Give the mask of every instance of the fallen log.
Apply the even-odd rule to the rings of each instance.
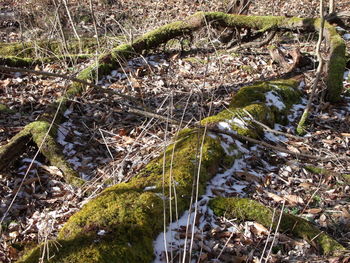
[[[41,258],[45,262],[68,262],[72,263],[93,262],[151,262],[153,258],[153,241],[169,222],[177,219],[174,214],[170,215],[170,210],[176,211],[179,215],[191,206],[191,197],[198,186],[198,194],[204,194],[206,182],[216,174],[220,164],[231,165],[241,154],[235,145],[231,145],[229,150],[223,147],[220,136],[206,132],[206,128],[200,127],[191,129],[183,129],[166,149],[164,155],[153,160],[134,177],[130,181],[107,188],[99,196],[88,203],[78,212],[69,219],[60,232],[57,239],[46,244],[42,244],[27,252],[19,262],[26,263],[38,262]],[[281,80],[269,82],[263,82],[256,85],[242,88],[233,98],[229,109],[202,121],[202,125],[253,136],[261,135],[262,131],[252,124],[242,125],[237,121],[239,116],[244,118],[244,113],[249,112],[255,119],[268,125],[273,125],[277,119],[283,121],[282,115],[287,114],[291,106],[299,101],[301,95],[297,88],[299,83],[295,80]],[[281,100],[282,104],[278,107],[267,103],[267,96],[272,93]],[[47,254],[42,258],[42,251],[45,247],[49,247],[51,260],[46,260]]]

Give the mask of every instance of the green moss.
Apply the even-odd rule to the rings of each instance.
[[[346,65],[345,54],[346,47],[344,42],[340,36],[335,36],[331,38],[331,55],[329,60],[327,64],[327,79],[326,83],[327,87],[327,91],[326,96],[327,100],[334,103],[340,101],[343,88],[343,78],[344,70]]]
[[[304,111],[300,120],[297,126],[297,129],[296,130],[298,135],[305,135],[307,131],[306,130],[306,122],[308,118],[309,113],[307,112],[309,111]]]
[[[135,40],[132,44],[132,46],[136,52],[140,52],[158,47],[160,44],[165,43],[170,40],[184,35],[189,34],[194,30],[194,27],[189,23],[182,21],[178,21],[160,27],[147,33],[140,37]]]
[[[172,200],[173,209],[176,200],[178,212],[181,213],[189,207],[190,197],[193,191],[192,187],[194,179],[199,172],[199,191],[201,195],[204,191],[206,182],[215,174],[224,154],[219,141],[206,135],[202,149],[202,159],[200,171],[198,171],[199,152],[204,132],[200,129],[186,129],[181,132],[176,142],[167,148],[165,158],[164,182],[165,186],[165,197],[162,196],[163,176],[163,157],[156,159],[150,163],[134,178],[128,183],[123,183],[106,189],[95,199],[86,204],[81,211],[72,216],[59,233],[58,241],[61,245],[58,253],[50,262],[151,262],[153,255],[153,249],[152,244],[153,240],[163,229],[163,198],[166,200],[165,214],[169,213],[168,201]],[[21,262],[35,262],[40,254],[40,246],[27,253]],[[168,190],[170,185],[176,186],[177,200],[170,196]],[[106,235],[98,236],[98,230],[106,230]],[[146,186],[156,186],[151,190],[145,190]],[[172,153],[175,154],[171,165]]]
[[[298,84],[296,80],[291,79],[289,80],[278,80],[266,82],[261,82],[250,86],[246,86],[240,89],[240,90],[234,97],[231,102],[230,106],[236,107],[244,107],[250,104],[258,102],[261,103],[265,103],[266,101],[265,93],[272,91],[282,98],[281,99],[286,106],[283,112],[288,111],[292,105],[300,100],[300,92],[296,89]]]
[[[350,183],[350,174],[342,174],[341,176],[345,181],[346,183]]]
[[[38,41],[38,42],[8,43],[0,43],[0,57],[12,56],[28,58],[39,57],[50,57],[56,55],[63,54],[63,46],[61,41]],[[82,52],[89,54],[90,53],[94,54],[97,47],[97,43],[95,38],[81,38]],[[80,54],[79,40],[74,39],[67,42],[69,54]],[[101,38],[100,41],[102,45],[106,44],[109,39],[107,38]],[[112,39],[120,42],[120,36]]]
[[[0,57],[0,65],[6,65],[12,67],[26,67],[31,66],[36,63],[36,59],[28,58],[23,58],[12,56],[8,56],[4,57]]]
[[[275,80],[277,81],[261,82],[254,85],[243,87],[233,96],[229,108],[214,116],[208,117],[201,121],[202,125],[218,123],[224,121],[231,125],[231,128],[237,131],[241,135],[249,136],[255,138],[259,136],[262,132],[262,129],[249,120],[247,112],[256,120],[271,126],[277,121],[282,123],[286,121],[286,115],[293,104],[299,102],[301,93],[296,89],[298,82],[294,80]],[[265,94],[270,91],[272,91],[281,98],[281,100],[285,105],[285,109],[277,109],[274,105],[268,106],[266,104],[266,98]],[[244,119],[246,124],[245,127],[237,124],[234,120],[235,118]]]
[[[215,198],[210,201],[209,205],[217,216],[224,216],[228,219],[237,218],[242,221],[251,220],[255,221],[267,227],[271,225],[276,229],[278,222],[279,215],[273,218],[273,213],[271,209],[253,200],[244,198],[226,198],[218,197],[220,198]],[[283,212],[278,231],[283,232],[289,232],[296,236],[304,239],[312,245],[316,243],[319,249],[325,254],[336,254],[346,249],[344,247],[328,235],[314,226],[306,220]]]
[[[224,24],[225,26],[234,27],[248,27],[253,29],[257,29],[261,31],[265,31],[270,29],[275,28],[282,24],[285,21],[286,17],[270,16],[252,16],[236,15],[232,15],[220,12],[207,12],[205,13],[198,13],[198,15],[203,14],[208,21],[215,21],[220,24]]]
[[[248,65],[244,65],[240,66],[240,68],[241,70],[250,74],[255,73],[255,70],[252,66]]]
[[[113,49],[112,49],[111,53],[112,57],[118,61],[121,59],[126,59],[132,57],[135,53],[134,49],[133,49],[132,45],[128,44],[122,44],[117,47]]]
[[[1,104],[0,102],[0,113],[13,113],[13,110],[9,109],[5,104]]]
[[[326,99],[332,103],[339,102],[341,98],[341,94],[343,90],[343,76],[346,64],[346,49],[345,42],[341,36],[337,32],[335,27],[331,25],[326,21],[324,26],[325,30],[325,34],[327,37],[330,44],[330,56],[327,62],[327,72],[326,87],[327,85]],[[320,19],[315,19],[314,24],[319,31],[321,22]]]
[[[322,175],[327,173],[327,170],[323,168],[309,165],[303,167],[308,171],[313,172],[311,173]]]
[[[183,61],[188,62],[195,65],[198,64],[196,65],[200,64],[204,65],[208,63],[208,61],[207,60],[194,57],[186,57],[188,58],[184,58]]]
[[[58,167],[63,173],[67,181],[75,185],[80,185],[84,182],[79,177],[79,176],[70,166],[65,159],[61,152],[62,152],[58,146],[55,139],[56,131],[54,128],[49,132],[50,123],[45,121],[37,121],[31,123],[27,125],[25,129],[29,130],[33,140],[39,148],[41,153],[47,158],[51,165]]]

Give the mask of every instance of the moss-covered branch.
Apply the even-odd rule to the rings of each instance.
[[[219,197],[210,200],[209,205],[217,216],[224,216],[229,219],[236,218],[243,221],[248,220],[253,220],[267,227],[272,225],[274,230],[275,230],[278,224],[279,215],[273,218],[273,210],[253,200],[245,198],[227,198]],[[309,221],[287,213],[283,213],[278,230],[281,232],[288,232],[298,237],[302,238],[319,249],[325,254],[335,254],[340,253],[346,249],[331,237],[314,226]]]
[[[45,40],[34,42],[26,42],[4,43],[0,43],[0,57],[6,57],[11,56],[24,58],[43,57],[50,57],[67,53],[73,55],[80,54],[79,46],[79,42],[75,39],[67,41],[67,46],[68,50],[65,50],[61,41],[53,40]],[[82,52],[86,54],[94,54],[97,47],[97,43],[95,38],[81,38],[82,48]],[[108,42],[120,42],[124,39],[120,37],[108,38],[100,38],[102,46]]]
[[[48,160],[50,164],[59,168],[63,173],[66,180],[74,185],[81,185],[83,181],[80,179],[78,174],[72,169],[70,165],[65,159],[60,148],[56,143],[57,127],[61,122],[63,114],[67,106],[67,99],[63,98],[56,101],[49,105],[46,110],[41,116],[39,120],[28,124],[5,145],[0,147],[0,171],[4,170],[26,150],[28,142],[32,141],[36,144],[40,151]],[[71,89],[66,92],[72,95],[77,93],[76,89]],[[53,121],[53,128],[49,129]]]
[[[214,138],[203,133],[203,128],[183,129],[179,135],[165,151],[165,157],[160,157],[153,160],[136,176],[130,182],[120,184],[106,189],[101,195],[84,206],[81,211],[72,216],[59,233],[57,240],[49,243],[51,256],[55,255],[49,262],[71,263],[100,262],[130,263],[151,262],[153,258],[153,250],[152,243],[154,239],[163,229],[163,218],[169,218],[170,201],[173,209],[176,202],[179,215],[190,206],[190,197],[193,193],[193,182],[199,173],[199,194],[204,193],[206,182],[215,175],[221,162],[230,165],[237,156],[228,155],[221,145],[220,136]],[[256,107],[257,112],[255,116],[259,121],[272,125],[276,119],[276,115],[285,114],[294,102],[298,101],[297,81],[290,80],[261,83],[255,86],[243,88],[233,97],[230,108],[231,112],[221,113],[216,116],[203,120],[205,124],[219,126],[224,122],[234,130],[241,132],[234,122],[236,112],[250,107],[253,115]],[[40,245],[26,254],[19,262],[31,263],[38,262],[44,245]],[[286,108],[278,109],[271,105],[265,105],[267,92],[274,92],[283,102]],[[175,186],[177,199],[169,193],[168,189],[173,189]],[[260,113],[260,107],[268,111],[267,115]],[[242,99],[255,90],[254,94],[242,100]],[[198,162],[200,155],[202,162]],[[203,135],[205,140],[202,145]],[[57,242],[61,245],[56,246]]]
[[[139,37],[133,43],[120,45],[105,54],[101,55],[97,63],[91,66],[80,73],[78,77],[85,80],[95,80],[97,75],[104,75],[119,66],[120,62],[137,54],[156,48],[170,40],[177,37],[192,34],[197,30],[206,26],[209,22],[223,26],[236,28],[238,27],[254,29],[262,32],[270,30],[279,30],[281,29],[301,32],[320,31],[320,23],[319,19],[305,18],[298,18],[294,17],[290,18],[275,16],[249,16],[228,14],[219,12],[199,12],[182,21],[175,22],[162,26]],[[342,83],[343,73],[345,66],[345,43],[333,26],[325,22],[325,34],[327,41],[330,45],[330,58],[327,69],[327,99],[331,102],[337,102],[340,98],[343,87]]]
[[[81,55],[77,54],[79,55],[55,56],[39,58],[17,57],[19,56],[6,56],[0,57],[0,65],[5,65],[11,67],[31,67],[36,65],[40,65],[59,61],[68,63],[68,64],[81,62],[94,56],[94,55],[85,54]]]

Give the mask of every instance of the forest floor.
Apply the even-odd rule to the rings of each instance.
[[[73,99],[70,107],[65,113],[66,121],[59,127],[57,139],[67,159],[82,178],[89,180],[79,190],[65,183],[59,170],[48,164],[43,156],[33,159],[37,149],[31,145],[23,156],[14,162],[6,172],[0,173],[0,209],[1,223],[0,262],[15,262],[20,255],[24,243],[38,243],[54,237],[65,222],[88,201],[110,185],[128,180],[153,158],[159,155],[179,128],[160,119],[139,116],[129,111],[130,101],[89,88],[84,94]],[[279,78],[286,70],[273,61],[266,46],[258,49],[253,48],[235,53],[227,50],[217,40],[217,32],[202,31],[184,51],[180,51],[180,43],[175,41],[149,55],[133,59],[125,63],[123,67],[100,79],[100,85],[141,99],[145,107],[166,117],[192,124],[227,107],[234,92],[243,86],[258,81]],[[274,208],[281,208],[283,202],[285,211],[306,218],[333,237],[346,247],[350,248],[350,187],[343,178],[343,174],[350,174],[350,164],[342,161],[326,162],[300,160],[294,156],[243,143],[240,148],[246,153],[226,174],[227,167],[222,167],[222,179],[210,183],[210,195],[229,196],[246,196]],[[193,246],[192,257],[198,262],[349,262],[349,256],[321,257],[316,248],[301,240],[290,237],[283,233],[277,233],[274,241],[267,228],[255,222],[235,222],[211,216],[202,211]],[[59,79],[17,73],[0,75],[0,102],[12,110],[8,114],[1,113],[0,124],[0,146],[4,144],[24,126],[37,118],[52,101],[62,95],[68,83]],[[299,153],[320,154],[331,156],[350,155],[350,98],[345,96],[341,103],[333,105],[317,100],[321,97],[323,84],[319,82],[320,90],[316,97],[306,136],[301,139],[276,136],[269,132],[261,139]],[[114,32],[118,36],[122,32],[131,38],[165,23],[179,19],[200,10],[224,10],[221,1],[210,1],[209,5],[196,1],[144,1],[136,7],[134,1],[121,1],[107,12],[103,4],[96,6],[96,18],[107,26],[98,28],[102,32]],[[278,35],[274,41],[284,41],[279,45],[282,51],[298,48],[310,63],[303,68],[296,69],[304,76],[303,99],[290,116],[290,123],[286,126],[277,125],[274,129],[293,134],[315,77],[315,35],[304,36],[295,35]],[[272,1],[255,1],[249,9],[249,14],[262,15],[266,14],[310,17],[317,17],[318,1],[313,0],[303,4],[299,1]],[[47,37],[47,32],[39,28],[32,28],[20,33],[13,21],[0,21],[0,41],[13,42],[35,35]],[[185,234],[183,225],[174,231],[173,260],[179,260]],[[67,65],[58,62],[37,66],[36,69],[58,73],[67,73]],[[87,21],[78,25],[80,34],[90,35],[94,33],[93,25]],[[0,12],[14,12],[20,8],[11,1],[5,1]],[[157,257],[155,262],[167,262],[161,245],[155,241]],[[70,72],[76,72],[91,63],[93,59],[69,67]],[[336,3],[339,10],[350,10],[350,3],[344,0]],[[350,88],[350,82],[347,78],[348,68],[344,73],[344,88]],[[349,54],[350,40],[346,37],[350,32],[343,32]],[[309,169],[315,167],[323,169]]]

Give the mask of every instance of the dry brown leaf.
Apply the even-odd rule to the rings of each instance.
[[[304,204],[304,203],[303,199],[299,196],[295,195],[286,195],[282,197],[290,204],[293,205]]]
[[[244,180],[250,182],[260,182],[261,180],[262,179],[257,176],[248,172],[244,171],[239,171],[234,173],[234,176],[241,180]]]
[[[322,209],[320,208],[309,208],[311,209],[306,209],[308,210],[304,211],[310,214],[318,214],[322,212]]]
[[[269,198],[273,199],[274,201],[279,202],[283,201],[285,200],[281,197],[273,193],[265,191],[265,192]]]
[[[235,263],[240,263],[245,262],[245,261],[247,258],[247,256],[240,256],[242,257],[238,256],[232,256],[231,259],[232,257],[232,261],[230,262]]]
[[[18,254],[18,250],[15,248],[11,246],[10,246],[8,250],[9,250],[9,255],[11,259],[17,259],[19,255]]]
[[[305,189],[308,189],[314,186],[312,183],[306,182],[304,182],[299,185],[299,186]]]
[[[259,235],[259,236],[263,235],[267,235],[269,231],[268,230],[268,229],[261,224],[254,222],[252,226],[251,225],[251,230],[255,235]]]
[[[296,147],[289,145],[288,144],[287,149],[293,152],[294,153],[300,154],[300,152]]]
[[[128,136],[124,136],[123,135],[124,143],[128,145],[133,143],[134,141],[134,139]]]

